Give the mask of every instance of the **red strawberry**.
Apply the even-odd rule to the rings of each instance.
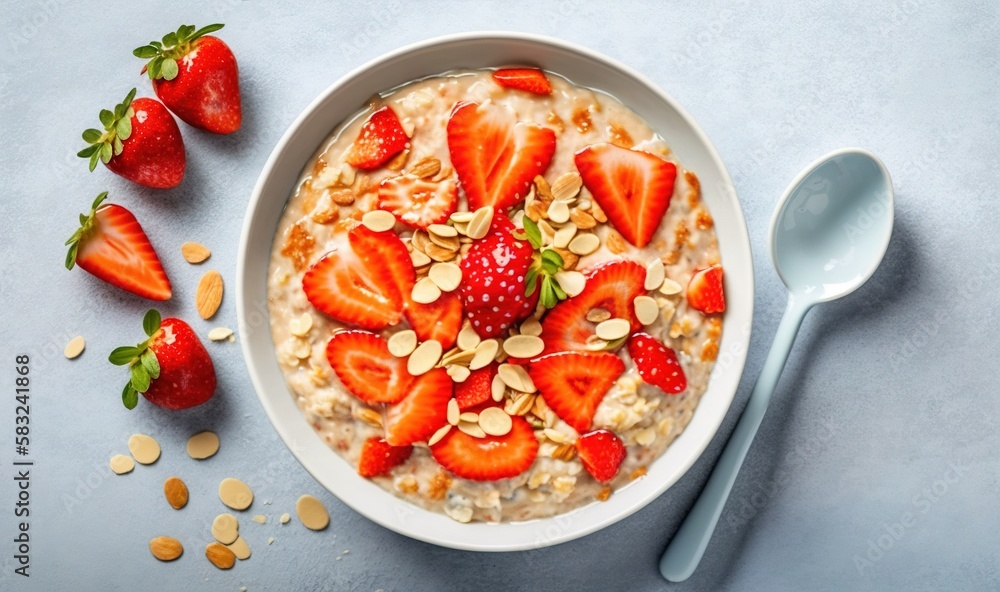
[[[668,348],[647,333],[641,332],[632,336],[628,342],[628,351],[640,375],[645,382],[655,386],[669,394],[676,394],[684,391],[687,387],[686,377],[675,353],[672,349]]]
[[[230,48],[220,39],[207,34],[222,29],[223,24],[213,24],[197,30],[193,25],[182,25],[176,32],[168,33],[161,41],[134,49],[133,54],[137,57],[150,60],[142,70],[151,80],[155,92],[167,107],[183,121],[194,127],[218,134],[228,134],[238,130],[242,121],[241,102],[237,62]]]
[[[580,437],[576,443],[577,452],[585,470],[597,480],[603,483],[611,481],[617,474],[620,466],[626,455],[626,449],[620,438],[612,432],[605,430],[596,430]]]
[[[401,320],[405,301],[399,286],[413,283],[413,269],[406,247],[393,232],[375,232],[358,223],[344,232],[334,233],[333,248],[307,271],[303,278],[303,289],[311,304],[319,310],[339,321],[369,329],[379,329],[396,324]]]
[[[131,377],[122,394],[122,401],[129,410],[136,407],[139,392],[153,404],[169,409],[186,409],[203,403],[213,396],[216,385],[216,376],[211,358],[195,333],[187,323],[175,318],[162,319],[157,310],[149,310],[143,320],[143,328],[149,338],[135,346],[120,347],[111,352],[108,360],[114,365],[130,367]]]
[[[527,367],[528,373],[546,403],[562,420],[581,433],[589,429],[596,411],[608,390],[625,370],[624,362],[615,354],[607,352],[561,352],[534,359]]]
[[[650,153],[628,149],[607,143],[602,143],[585,147],[575,155],[575,163],[582,177],[584,184],[604,211],[612,224],[629,242],[640,248],[648,244],[667,210],[671,200],[676,174],[676,166]]]
[[[409,139],[396,114],[388,105],[374,112],[364,124],[347,157],[347,162],[353,166],[363,169],[373,169],[382,165],[407,147]]]
[[[171,296],[171,285],[151,244],[133,214],[122,206],[109,204],[101,205],[108,195],[104,191],[94,201],[89,215],[81,215],[82,224],[66,243],[70,246],[65,263],[68,270],[77,264],[83,269],[109,283],[140,296],[154,300],[168,300]]]
[[[457,429],[452,429],[437,443],[431,447],[431,452],[436,461],[443,467],[459,477],[477,481],[494,481],[514,477],[526,471],[533,463],[537,455],[539,443],[530,425],[523,417],[513,416],[511,431],[503,436],[487,436],[483,438],[476,438],[466,434]]]
[[[459,291],[466,314],[472,324],[473,329],[483,338],[498,337],[511,325],[525,318],[535,310],[540,291],[534,290],[530,296],[526,296],[526,274],[533,261],[534,249],[528,240],[519,240],[513,236],[514,226],[505,216],[497,214],[494,218],[492,228],[487,236],[474,242],[460,264],[463,276]]]
[[[633,301],[637,296],[644,294],[645,269],[638,263],[627,260],[618,260],[596,265],[585,272],[587,280],[583,292],[558,304],[547,313],[542,322],[543,331],[541,336],[546,345],[546,353],[575,350],[584,352],[587,339],[595,333],[596,324],[586,320],[587,313],[597,307],[606,310],[615,318],[630,319],[633,332],[640,326],[634,316]]]
[[[500,86],[524,91],[535,94],[542,95],[549,95],[552,91],[551,85],[544,73],[540,70],[532,68],[503,68],[493,72],[492,77]]]
[[[103,162],[109,170],[135,183],[155,188],[169,188],[177,186],[183,178],[186,162],[183,141],[176,123],[171,115],[160,102],[150,98],[141,98],[133,100],[136,90],[132,89],[121,104],[117,105],[113,111],[101,110],[100,119],[106,131],[88,129],[83,132],[83,140],[90,145],[79,152],[78,156],[89,159],[90,171],[95,170],[98,161]]]
[[[403,400],[398,403],[387,407],[385,415],[385,423],[386,441],[393,446],[404,446],[429,439],[438,429],[447,423],[447,405],[452,396],[452,379],[443,368],[436,368],[414,379],[408,393]]]
[[[385,179],[380,185],[378,196],[378,208],[393,213],[400,222],[415,228],[425,229],[432,224],[443,224],[457,208],[458,199],[457,184],[451,179],[440,182],[433,182],[418,178],[413,175],[404,175]]]
[[[420,341],[438,340],[446,351],[454,346],[458,334],[463,320],[463,313],[461,300],[457,292],[444,292],[435,302],[428,304],[416,303],[409,299],[409,292],[406,292],[407,302],[404,314]]]
[[[725,299],[723,285],[723,269],[721,265],[717,264],[696,272],[690,281],[687,290],[687,302],[693,308],[707,314],[721,313],[725,311]]]
[[[506,107],[494,104],[479,105],[471,102],[461,102],[455,105],[447,126],[448,145],[451,159],[469,203],[469,209],[474,210],[484,206],[492,206],[499,212],[523,201],[534,178],[547,170],[555,149],[555,133],[550,129],[534,124],[518,121],[513,111]]]
[[[492,399],[492,382],[498,371],[498,364],[494,362],[486,366],[473,371],[465,381],[456,384],[454,396],[461,411],[465,411]]]
[[[413,378],[407,371],[407,362],[405,358],[398,358],[391,355],[386,341],[378,335],[366,331],[356,330],[336,332],[328,343],[326,351],[327,359],[337,375],[349,392],[368,404],[389,403],[397,403],[405,397]]]
[[[358,472],[362,477],[370,478],[388,474],[392,469],[401,464],[409,458],[412,452],[412,446],[393,446],[387,443],[385,439],[375,437],[371,437],[364,442],[360,454],[358,468]]]

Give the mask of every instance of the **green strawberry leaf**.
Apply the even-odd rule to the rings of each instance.
[[[100,150],[100,144],[93,144],[76,153],[79,157],[88,158],[92,155],[96,153]]]
[[[153,351],[147,348],[140,357],[140,362],[152,379],[158,378],[160,373],[160,368],[157,357]]]
[[[533,266],[527,271],[525,278],[526,283],[525,296],[531,296],[535,291],[537,287],[538,273],[538,269]]]
[[[191,36],[189,40],[192,40],[208,34],[219,30],[223,28],[225,25],[217,23],[215,24],[208,25],[200,29]]]
[[[131,366],[131,384],[134,389],[139,392],[145,392],[149,387],[151,383],[151,378],[150,374],[144,365],[140,363]]]
[[[93,144],[99,140],[103,133],[96,129],[91,128],[84,131],[82,135],[83,140],[89,144]]]
[[[138,401],[138,392],[132,387],[131,383],[127,383],[122,393],[122,401],[125,407],[130,410],[134,409],[137,405]]]
[[[169,58],[163,60],[163,63],[161,69],[161,74],[163,78],[169,81],[175,79],[179,71],[178,65],[176,60]]]
[[[128,365],[143,352],[139,348],[132,346],[121,346],[113,350],[109,356],[109,360],[113,365],[120,366]]]
[[[113,149],[112,144],[106,143],[101,145],[100,155],[100,159],[105,165],[110,161],[113,154]]]
[[[147,59],[151,58],[159,54],[159,49],[151,45],[147,45],[135,49],[133,52],[133,55],[140,58]]]
[[[523,216],[523,222],[524,230],[528,240],[534,249],[541,249],[542,245],[542,234],[536,223],[526,216]]]
[[[151,309],[144,315],[143,322],[143,329],[147,336],[151,337],[161,328],[161,315],[157,309]]]

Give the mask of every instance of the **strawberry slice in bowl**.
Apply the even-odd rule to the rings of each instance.
[[[346,389],[357,398],[370,405],[382,403],[396,403],[406,397],[414,378],[406,371],[406,358],[398,358],[391,355],[386,341],[378,335],[366,331],[354,330],[336,332],[328,343],[326,350],[327,359]]]
[[[422,441],[426,442],[439,428],[447,423],[447,405],[453,394],[453,383],[451,378],[443,368],[434,368],[425,374],[415,377],[405,397],[398,403],[387,406],[384,416],[385,438],[388,443],[394,446],[403,446]]]
[[[584,432],[590,429],[595,412],[609,389],[625,370],[625,364],[617,355],[607,352],[562,352],[542,356],[533,360],[527,368],[529,375],[545,401],[559,417],[578,432]]]
[[[444,224],[451,214],[455,212],[458,204],[458,190],[456,182],[449,178],[438,183],[419,178],[414,175],[403,175],[384,179],[380,185],[378,195],[378,208],[393,213],[400,222],[414,228],[424,229],[433,224]]]
[[[519,90],[538,95],[550,95],[552,91],[551,83],[541,70],[533,68],[502,68],[493,72],[492,77],[502,87]]]
[[[538,453],[539,443],[530,424],[523,417],[511,417],[512,423],[511,430],[503,436],[494,436],[488,435],[478,438],[465,433],[458,429],[452,429],[438,442],[431,447],[431,454],[438,463],[456,476],[475,481],[494,481],[515,477],[523,473],[533,464]]]
[[[374,169],[380,167],[408,146],[409,139],[398,117],[390,106],[385,106],[375,111],[363,125],[346,159],[348,164],[361,169]]]

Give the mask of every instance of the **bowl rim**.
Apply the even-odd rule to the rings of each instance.
[[[730,409],[743,372],[752,329],[754,290],[754,274],[749,236],[744,215],[731,178],[715,147],[700,126],[679,103],[644,75],[623,63],[583,46],[550,36],[510,31],[473,31],[438,36],[406,45],[376,57],[349,71],[325,89],[303,109],[283,133],[262,167],[249,201],[240,236],[236,275],[236,304],[242,354],[256,394],[272,425],[285,445],[303,468],[338,499],[366,518],[397,533],[439,546],[472,551],[511,551],[537,549],[570,541],[607,527],[642,509],[676,483],[704,453]],[[250,334],[253,330],[247,316],[253,308],[252,294],[261,287],[248,283],[247,256],[252,239],[251,230],[264,196],[264,190],[280,158],[307,119],[336,92],[371,70],[413,53],[441,46],[471,42],[530,42],[531,43],[566,52],[601,64],[635,81],[676,113],[702,146],[721,176],[720,198],[733,201],[735,234],[724,239],[745,254],[740,289],[746,292],[735,307],[727,303],[726,320],[735,315],[743,320],[741,329],[723,332],[723,343],[727,341],[727,333],[737,333],[731,346],[736,353],[727,372],[729,386],[718,403],[723,407],[709,422],[693,446],[693,452],[677,464],[672,476],[632,504],[611,510],[610,501],[602,504],[610,510],[598,519],[580,526],[566,526],[561,519],[591,508],[592,504],[547,518],[517,523],[477,523],[460,525],[471,534],[462,541],[404,526],[403,521],[394,522],[361,507],[360,498],[351,499],[339,492],[304,459],[304,448],[290,428],[281,421],[276,403],[268,395],[262,372],[256,363]],[[491,537],[478,538],[474,534],[496,533],[524,528],[524,533],[511,542],[498,542]],[[376,486],[379,492],[419,513],[429,513],[452,521],[443,514],[423,509]],[[706,395],[716,378],[717,360],[706,390]],[[545,527],[550,523],[557,525],[555,535]],[[264,325],[271,340],[266,309]],[[530,525],[535,533],[546,532],[540,537],[526,530]],[[685,429],[678,440],[691,430]],[[303,425],[309,426],[302,414]]]

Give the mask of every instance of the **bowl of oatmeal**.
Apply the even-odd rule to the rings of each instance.
[[[640,509],[678,480],[705,449],[728,410],[742,372],[752,320],[753,269],[745,223],[728,174],[708,139],[681,107],[640,74],[593,51],[552,39],[516,33],[476,33],[437,38],[398,50],[346,74],[305,109],[275,147],[257,183],[245,218],[238,265],[238,310],[243,350],[259,399],[281,438],[310,474],[353,509],[400,534],[448,547],[485,551],[530,549],[564,542],[602,528]]]

